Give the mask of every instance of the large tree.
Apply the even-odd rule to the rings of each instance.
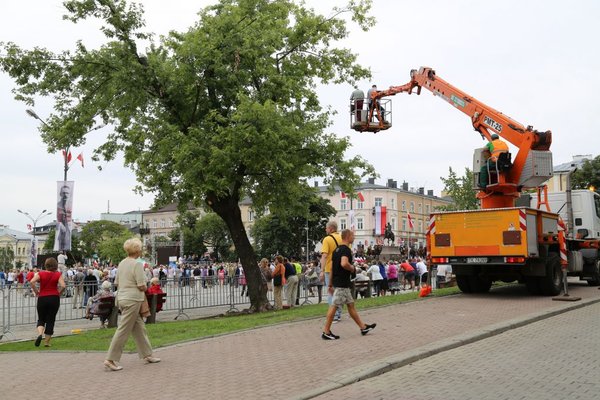
[[[455,171],[449,166],[449,174],[447,178],[441,177],[440,178],[444,184],[444,192],[453,199],[453,203],[449,205],[440,207],[441,210],[449,211],[460,210],[474,210],[479,208],[479,203],[476,197],[476,191],[473,182],[474,182],[473,173],[469,168],[465,168],[465,174],[459,177]]]
[[[35,96],[53,96],[54,112],[40,129],[49,151],[83,144],[89,131],[101,123],[113,129],[96,152],[96,159],[112,160],[120,150],[124,153],[125,163],[135,171],[142,190],[154,192],[158,204],[176,200],[181,205],[207,206],[225,221],[247,275],[252,309],[263,310],[268,303],[253,250],[243,225],[238,202],[248,195],[257,211],[268,207],[271,211],[293,205],[297,194],[307,189],[305,177],[318,177],[349,190],[374,171],[361,157],[344,158],[350,141],[327,132],[332,111],[321,106],[317,93],[318,84],[353,82],[369,76],[369,71],[356,63],[356,53],[336,46],[336,42],[348,37],[347,19],[351,19],[366,30],[374,23],[368,15],[371,0],[352,0],[342,9],[334,9],[331,16],[325,17],[291,0],[223,0],[200,11],[198,23],[184,32],[172,32],[158,40],[144,30],[142,6],[118,0],[65,1],[67,19],[76,23],[92,18],[100,19],[107,42],[98,49],[90,49],[81,40],[74,51],[55,52],[40,48],[25,50],[12,43],[0,44],[5,55],[0,65],[17,83],[16,98],[33,106]],[[148,46],[144,51],[137,48],[143,40]]]
[[[13,269],[14,265],[13,265],[15,258],[14,251],[12,247],[6,246],[4,247],[0,247],[0,270],[8,271],[9,270]]]
[[[233,244],[227,227],[222,218],[212,212],[205,215],[198,221],[197,228],[197,232],[203,239],[204,245],[212,248],[217,261],[222,261],[222,258],[231,261],[232,255],[230,250]]]

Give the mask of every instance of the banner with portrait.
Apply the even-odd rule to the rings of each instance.
[[[57,181],[57,202],[56,225],[54,251],[71,251],[71,233],[73,225],[72,218],[72,211],[73,195],[74,181]]]

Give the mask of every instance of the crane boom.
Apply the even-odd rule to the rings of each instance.
[[[500,112],[486,105],[437,76],[434,70],[428,67],[422,67],[418,70],[411,70],[411,80],[406,84],[399,86],[392,86],[385,90],[373,91],[371,95],[370,104],[377,104],[382,98],[402,93],[421,95],[421,89],[425,88],[471,118],[472,127],[484,138],[491,142],[491,135],[495,133],[516,147],[518,152],[514,159],[511,167],[506,171],[499,171],[497,182],[480,191],[477,196],[482,200],[482,208],[512,207],[522,188],[531,188],[536,187],[545,181],[552,172],[550,147],[552,139],[551,131],[535,131],[532,126],[525,126]],[[380,114],[380,107],[369,107],[367,120],[352,124],[354,129],[362,132],[366,131],[375,132],[387,129],[392,126]],[[548,170],[548,161],[550,171],[539,171],[538,165],[544,164],[544,169]],[[376,124],[370,123],[374,116],[380,121]]]

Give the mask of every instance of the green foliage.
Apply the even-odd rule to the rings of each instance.
[[[64,2],[68,12],[65,18],[76,23],[98,18],[107,42],[95,50],[78,41],[75,50],[57,53],[41,48],[26,51],[13,43],[0,43],[4,57],[0,59],[0,68],[14,79],[16,98],[32,106],[37,96],[52,97],[55,110],[39,128],[49,151],[84,144],[88,133],[100,124],[111,127],[105,142],[95,150],[94,159],[113,160],[118,152],[124,152],[125,164],[134,170],[140,185],[137,189],[155,193],[157,203],[205,204],[225,220],[248,276],[253,304],[258,300],[253,288],[260,287],[255,255],[242,226],[238,202],[245,197],[250,197],[256,211],[295,208],[296,194],[304,188],[303,177],[322,177],[323,182],[348,187],[356,186],[362,177],[374,175],[373,167],[360,157],[344,158],[350,141],[327,131],[332,111],[320,105],[316,89],[318,84],[353,82],[370,76],[369,70],[357,64],[355,52],[336,45],[348,37],[346,16],[366,30],[374,23],[368,15],[372,0],[351,0],[345,7],[334,9],[332,17],[325,17],[291,0],[223,0],[202,10],[197,24],[182,33],[173,31],[157,40],[144,29],[141,7],[119,0],[74,0]],[[138,50],[138,42],[143,39],[149,46],[145,51]],[[261,291],[260,304],[267,300]]]
[[[230,261],[235,260],[235,254],[232,250],[233,243],[226,225],[220,217],[214,213],[208,213],[199,220],[197,226],[198,235],[203,238],[204,245],[212,248],[217,261],[224,259]]]
[[[82,230],[80,237],[82,250],[83,255],[89,257],[96,253],[101,259],[106,260],[110,259],[117,262],[126,256],[122,246],[125,241],[133,236],[126,227],[115,222],[109,221],[101,220],[91,222],[85,225]],[[120,250],[117,252],[117,242],[120,241]]]
[[[56,237],[56,229],[55,231],[54,229],[49,232],[46,240],[44,243],[43,250],[47,252],[52,252],[53,250]]]
[[[330,217],[335,215],[335,210],[328,201],[315,194],[312,190],[307,189],[302,196],[301,202],[304,206],[304,210],[298,210],[294,212],[282,210],[257,219],[252,229],[252,235],[259,256],[269,258],[276,254],[306,258],[306,253],[301,250],[307,247],[307,235],[306,228],[308,223],[308,246],[309,252],[314,249],[315,243],[321,240],[325,233],[325,227]]]
[[[444,191],[452,198],[454,203],[446,206],[439,207],[439,209],[444,211],[467,210],[474,210],[480,208],[476,196],[476,191],[473,187],[473,173],[469,168],[465,168],[465,175],[459,178],[450,166],[449,168],[449,174],[447,178],[440,177],[440,178],[444,184]]]
[[[183,252],[187,255],[192,255],[194,254],[201,255],[205,253],[207,249],[204,243],[204,239],[198,230],[198,221],[199,217],[197,212],[192,211],[188,211],[179,214],[178,221],[179,226],[172,231],[169,238],[173,241],[180,241],[180,232],[183,231],[183,235],[184,247]]]
[[[592,187],[596,189],[600,188],[600,156],[598,156],[593,159],[585,161],[581,168],[579,168],[576,172],[572,174],[571,179],[573,189],[589,189]]]
[[[0,269],[6,271],[12,269],[13,269],[13,265],[15,258],[14,251],[12,247],[6,246],[8,247],[0,247]]]

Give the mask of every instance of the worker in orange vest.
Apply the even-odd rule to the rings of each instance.
[[[492,141],[487,143],[484,150],[484,153],[488,154],[487,162],[482,165],[479,176],[479,186],[484,189],[488,184],[488,167],[490,171],[491,170],[495,169],[496,163],[500,155],[500,154],[509,152],[508,146],[505,142],[501,140],[497,134],[492,134],[491,137]]]

